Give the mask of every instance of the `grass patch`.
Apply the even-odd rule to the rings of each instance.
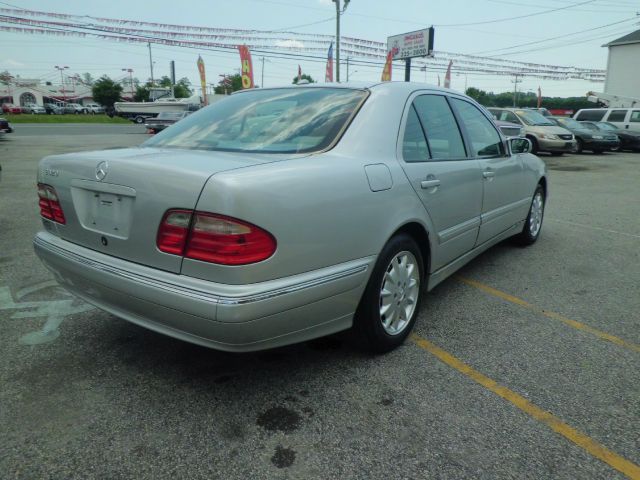
[[[41,114],[0,114],[0,116],[6,119],[11,123],[19,124],[30,123],[53,123],[57,124],[62,123],[104,124],[132,124],[129,120],[118,117],[111,118],[104,114],[78,114],[80,115],[72,114],[55,115]]]

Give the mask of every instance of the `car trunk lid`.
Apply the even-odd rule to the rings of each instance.
[[[55,224],[55,233],[65,240],[106,254],[168,271],[180,272],[182,257],[161,252],[156,248],[156,237],[159,225],[165,212],[171,208],[194,209],[203,187],[208,179],[215,173],[290,158],[294,155],[269,155],[152,148],[132,148],[92,152],[86,152],[48,157],[42,160],[38,174],[39,182],[54,187],[66,218],[66,224]]]

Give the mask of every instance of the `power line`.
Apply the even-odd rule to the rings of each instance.
[[[453,27],[468,26],[479,25],[509,21],[541,15],[559,11],[568,9],[583,5],[594,3],[597,0],[587,0],[587,1],[556,8],[539,12],[517,16],[491,20],[476,22],[457,24],[447,24],[433,25],[439,27]]]
[[[636,17],[632,17],[623,20],[579,31],[548,38],[540,40],[529,42],[502,48],[498,49],[481,51],[472,53],[473,55],[504,51],[505,50],[509,50],[526,46],[533,45],[571,36],[604,28],[611,26],[616,25],[636,19]]]

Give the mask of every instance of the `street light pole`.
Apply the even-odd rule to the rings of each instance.
[[[261,82],[260,87],[263,88],[264,88],[264,69],[265,59],[264,55],[261,59],[262,64],[261,77]]]
[[[66,91],[64,86],[63,73],[64,70],[70,68],[67,66],[57,66],[56,64],[55,68],[60,71],[61,81],[61,85],[63,96],[64,102],[66,105]]]
[[[120,70],[130,73],[129,74],[130,80],[130,85],[131,95],[132,101],[134,96],[133,86],[133,82],[132,77],[133,69],[129,68],[124,68]]]
[[[336,82],[340,83],[340,16],[346,9],[350,1],[351,0],[344,0],[344,6],[341,10],[341,0],[332,0],[336,5]]]
[[[150,65],[151,81],[152,86],[154,86],[154,81],[153,64],[152,57],[151,44],[152,43],[148,42],[149,56]]]

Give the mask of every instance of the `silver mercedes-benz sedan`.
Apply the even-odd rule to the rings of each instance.
[[[528,139],[505,139],[482,108],[467,96],[428,85],[396,82],[375,84],[311,85],[241,91],[190,116],[136,148],[50,156],[41,161],[38,173],[39,206],[44,228],[34,239],[36,253],[64,287],[79,297],[116,316],[145,327],[190,342],[226,351],[252,351],[303,341],[351,328],[372,351],[385,352],[401,344],[413,327],[423,295],[484,250],[511,236],[522,244],[534,244],[540,233],[547,193],[545,164],[531,153]]]

